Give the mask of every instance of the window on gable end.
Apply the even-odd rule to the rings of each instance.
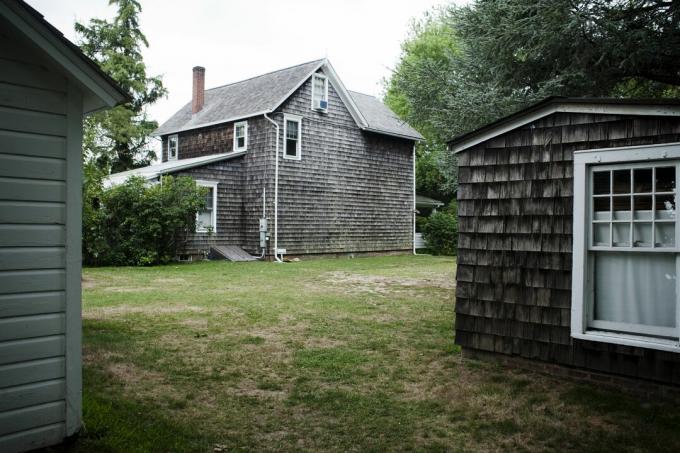
[[[327,77],[321,74],[314,74],[312,77],[312,109],[318,111],[327,112],[328,108],[328,81]]]
[[[234,124],[234,136],[233,151],[243,151],[247,150],[248,132],[248,126],[247,121],[243,121]]]

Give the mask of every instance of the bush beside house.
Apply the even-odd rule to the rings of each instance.
[[[187,235],[195,231],[196,225],[196,212],[205,206],[205,188],[200,187],[189,177],[164,177],[161,184],[149,185],[143,178],[132,177],[123,184],[109,189],[102,189],[100,184],[96,184],[97,175],[91,175],[84,191],[83,230],[83,261],[90,265],[148,265],[168,263],[177,256],[178,251],[187,239]]]
[[[431,253],[438,255],[456,255],[457,247],[457,234],[458,232],[455,202],[452,202],[445,210],[434,213],[424,220],[421,226],[423,237]]]

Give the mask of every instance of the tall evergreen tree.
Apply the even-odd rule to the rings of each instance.
[[[148,119],[145,107],[152,104],[167,93],[160,76],[148,77],[141,49],[149,45],[139,26],[140,4],[137,0],[109,0],[109,5],[117,5],[117,14],[113,20],[93,19],[87,24],[75,23],[75,29],[80,37],[80,46],[84,53],[97,62],[101,68],[131,94],[132,101],[107,111],[96,113],[86,118],[83,142],[85,164],[94,165],[101,173],[117,172],[145,165],[156,157],[149,142],[150,134],[158,125],[156,121]]]

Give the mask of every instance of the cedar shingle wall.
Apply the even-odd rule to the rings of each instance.
[[[573,152],[578,150],[680,141],[680,122],[677,118],[631,117],[558,113],[487,141],[458,154],[459,174],[458,202],[459,240],[456,303],[456,342],[466,348],[502,353],[578,367],[680,384],[680,355],[645,349],[574,340],[570,336],[573,186]]]
[[[364,132],[359,129],[333,88],[329,85],[329,113],[321,113],[311,110],[311,78],[283,105],[281,111],[302,116],[302,159],[298,161],[281,159],[279,189],[279,246],[287,249],[288,254],[362,252],[408,250],[412,247],[412,158],[413,142]],[[283,130],[282,115],[276,113],[275,118]]]
[[[238,245],[253,254],[259,254],[259,219],[262,215],[262,188],[266,183],[268,203],[272,203],[273,177],[273,140],[272,136],[273,126],[261,117],[248,118],[248,152],[243,156],[188,170],[179,175],[187,175],[199,180],[218,182],[217,231],[211,238],[207,233],[196,233],[189,238],[185,254],[199,255],[208,250],[210,240],[219,245]],[[220,133],[218,128],[215,133]],[[208,134],[204,131],[204,136]]]

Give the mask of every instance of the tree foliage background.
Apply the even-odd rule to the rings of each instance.
[[[456,179],[454,158],[445,151],[445,141],[550,96],[675,97],[680,96],[680,2],[659,0],[478,0],[465,7],[450,6],[434,10],[413,24],[410,35],[403,44],[401,58],[389,80],[385,84],[385,101],[393,110],[423,133],[427,140],[418,150],[417,175],[418,192],[446,200],[455,195]]]
[[[142,54],[142,47],[148,47],[147,39],[140,29],[139,20],[141,5],[137,0],[110,0],[108,4],[117,6],[117,13],[113,20],[93,19],[87,24],[75,23],[75,29],[80,38],[79,44],[84,53],[98,63],[101,68],[132,96],[132,101],[108,110],[96,113],[86,118],[84,126],[83,149],[85,165],[93,166],[103,175],[149,164],[156,156],[149,142],[151,132],[157,128],[157,122],[149,119],[145,108],[159,99],[167,93],[159,76],[148,77]]]

